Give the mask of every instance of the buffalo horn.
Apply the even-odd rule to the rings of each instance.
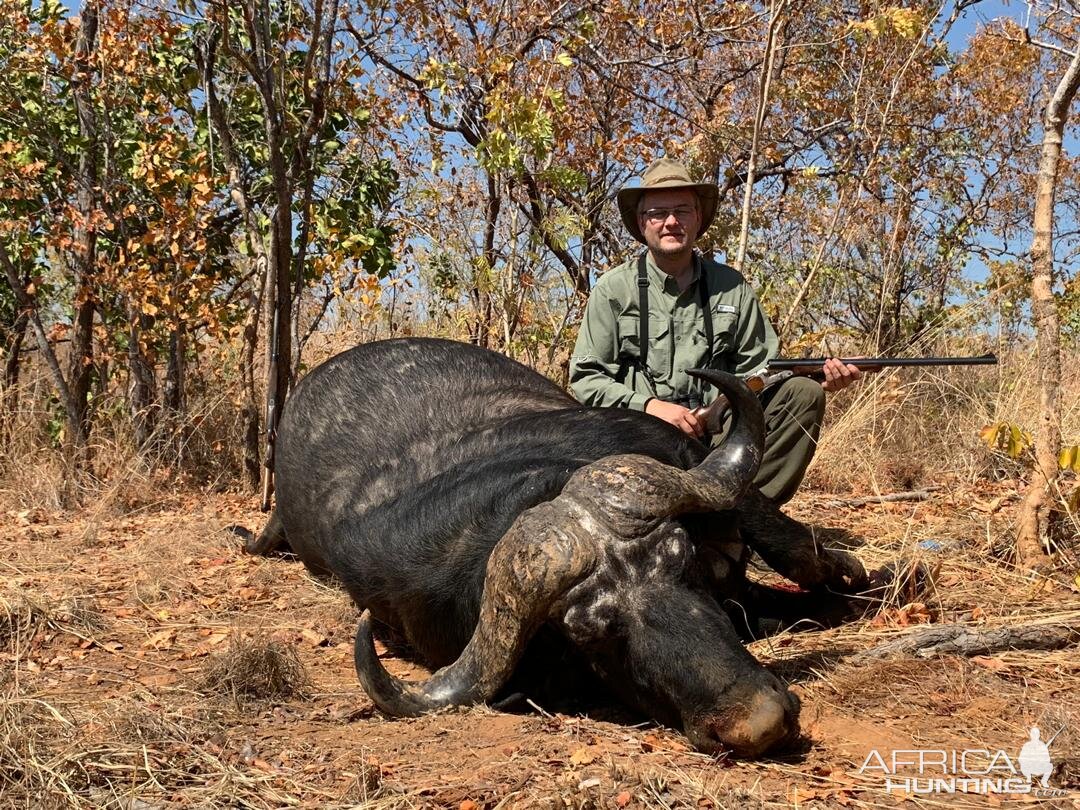
[[[711,452],[703,462],[688,473],[703,506],[713,511],[730,510],[752,484],[760,465],[763,452],[765,431],[762,407],[757,397],[744,382],[735,376],[724,372],[704,369],[690,369],[688,373],[713,385],[727,398],[733,417],[732,425],[723,443]]]
[[[355,643],[354,660],[360,682],[377,707],[389,716],[414,716],[446,706],[473,704],[490,700],[510,676],[530,638],[548,616],[554,603],[594,567],[594,550],[560,527],[567,523],[554,514],[552,505],[546,503],[522,513],[495,547],[488,561],[478,622],[470,641],[455,662],[438,670],[427,681],[402,681],[386,671],[375,653],[369,610],[360,617]]]

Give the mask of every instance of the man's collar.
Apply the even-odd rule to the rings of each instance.
[[[647,258],[646,264],[650,279],[663,287],[670,284],[673,292],[679,294],[677,283],[673,277],[661,270],[655,262],[651,251],[645,250]],[[699,280],[703,269],[702,258],[699,252],[695,248],[691,256],[691,280],[688,289]]]

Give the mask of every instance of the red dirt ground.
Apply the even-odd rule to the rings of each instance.
[[[994,806],[1021,802],[1080,809],[1080,661],[1075,651],[1006,653],[978,658],[905,659],[858,665],[844,658],[893,636],[909,623],[928,620],[1010,625],[1053,616],[1074,624],[1080,616],[1080,587],[1067,581],[1034,583],[1020,578],[992,556],[1008,529],[1009,501],[987,490],[945,493],[928,503],[820,509],[813,494],[803,495],[793,509],[802,520],[829,525],[824,535],[863,544],[856,552],[872,565],[911,552],[922,539],[935,538],[944,548],[928,560],[936,569],[937,594],[841,629],[784,635],[752,645],[756,655],[793,683],[803,701],[804,750],[761,762],[738,762],[695,754],[678,733],[652,726],[531,711],[512,715],[482,707],[392,721],[376,712],[357,683],[352,665],[353,608],[343,594],[312,579],[297,562],[246,557],[226,527],[237,522],[257,531],[265,519],[246,497],[223,495],[191,496],[123,511],[112,503],[63,519],[27,512],[10,512],[0,533],[7,624],[0,624],[0,806],[106,806],[132,808],[188,806],[442,806],[469,810],[493,806],[670,807]],[[1051,747],[1058,798],[887,794],[881,774],[859,772],[871,749],[1003,749],[1014,757],[1032,724],[1062,732]],[[252,639],[296,650],[311,682],[305,693],[268,700],[215,693],[204,684],[209,669]],[[395,675],[420,677],[421,667],[385,656]]]

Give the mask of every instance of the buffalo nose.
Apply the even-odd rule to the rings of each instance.
[[[770,684],[746,696],[736,704],[702,718],[701,722],[687,725],[686,733],[698,749],[708,753],[715,753],[726,750],[741,758],[756,758],[779,744],[793,738],[798,732],[799,703],[797,698],[781,686]]]

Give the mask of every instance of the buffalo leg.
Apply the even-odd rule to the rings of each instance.
[[[291,549],[288,543],[282,523],[276,508],[271,514],[270,520],[258,537],[248,537],[244,545],[244,550],[247,554],[262,556],[273,556],[291,553]]]
[[[855,556],[844,551],[827,548],[820,544],[806,526],[782,513],[778,506],[753,488],[737,506],[740,534],[744,542],[760,555],[773,570],[803,587],[812,590],[830,589],[850,593],[857,592],[867,587],[869,582],[865,568]]]

